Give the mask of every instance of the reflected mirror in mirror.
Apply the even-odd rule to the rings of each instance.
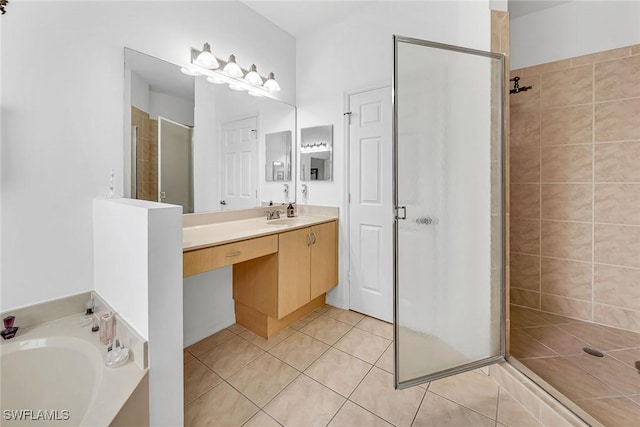
[[[266,181],[280,181],[289,182],[291,179],[291,131],[276,132],[278,133],[267,134],[265,137],[266,152],[265,175]]]
[[[182,74],[179,66],[125,47],[125,197],[182,205],[184,213],[250,208],[267,204],[287,204],[294,201],[295,188],[287,192],[282,182],[291,177],[293,149],[292,137],[295,133],[296,111],[294,106],[270,98],[250,96],[247,92],[230,90],[227,84],[212,84],[203,76],[195,77]],[[271,135],[287,135],[289,143],[289,157],[268,159],[267,141],[272,139]],[[274,173],[274,162],[280,161],[284,164]],[[269,160],[272,165],[262,169]]]
[[[300,175],[301,181],[332,181],[332,136],[333,126],[331,125],[301,128],[300,165]]]

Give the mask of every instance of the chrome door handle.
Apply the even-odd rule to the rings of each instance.
[[[429,225],[433,224],[433,219],[429,217],[419,217],[414,221],[418,224]]]

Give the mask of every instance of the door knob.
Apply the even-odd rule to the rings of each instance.
[[[433,219],[429,217],[419,217],[414,221],[418,224],[429,225],[433,224]]]

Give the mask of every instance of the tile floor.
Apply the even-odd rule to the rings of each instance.
[[[640,334],[603,326],[516,306],[511,306],[511,353],[514,357],[540,377],[599,421],[609,427],[636,425],[640,422],[640,375],[633,364],[640,359]],[[588,346],[604,353],[604,357],[596,357],[586,354],[582,349]]]
[[[185,384],[185,426],[345,426],[354,427],[367,426],[540,426],[535,418],[531,415],[491,379],[481,372],[470,372],[401,391],[393,390],[393,368],[392,325],[357,313],[332,307],[327,305],[317,310],[268,341],[236,324],[187,348],[184,354]]]

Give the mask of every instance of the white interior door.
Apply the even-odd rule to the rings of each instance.
[[[194,213],[193,181],[192,144],[192,128],[158,116],[158,201],[183,206],[183,213]]]
[[[238,209],[251,208],[257,205],[257,117],[252,117],[225,123],[222,126],[222,162],[223,168],[222,191],[223,205],[230,209]]]
[[[386,87],[349,96],[350,117],[349,136],[349,169],[350,203],[349,207],[350,251],[350,309],[390,322],[393,317],[393,266],[392,243],[393,211],[392,188],[392,121],[391,88]]]

